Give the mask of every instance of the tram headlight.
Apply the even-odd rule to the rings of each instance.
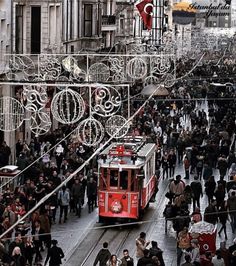
[[[116,200],[115,200],[111,203],[111,207],[110,208],[113,213],[120,213],[122,210],[122,205],[120,201]]]

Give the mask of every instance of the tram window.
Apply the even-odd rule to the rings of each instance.
[[[124,171],[120,172],[120,188],[126,190],[128,187],[128,171]]]
[[[102,168],[101,171],[100,180],[101,188],[103,189],[107,189],[107,169],[106,168]]]
[[[131,191],[134,191],[135,189],[135,182],[136,174],[135,170],[131,170]]]
[[[110,186],[113,187],[118,187],[118,170],[110,170]]]

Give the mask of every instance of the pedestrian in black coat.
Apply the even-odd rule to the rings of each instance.
[[[57,247],[57,240],[52,240],[51,243],[52,243],[52,247],[48,249],[48,252],[46,260],[44,265],[46,266],[46,265],[49,260],[49,266],[58,266],[62,264],[62,263],[61,259],[64,258],[64,254],[61,248],[59,247]]]
[[[149,250],[150,254],[150,256],[149,254],[150,258],[155,257],[153,256],[157,257],[160,263],[160,266],[165,266],[165,264],[163,258],[163,252],[158,246],[156,241],[153,241],[151,242],[152,246]]]
[[[90,214],[92,210],[93,212],[94,206],[98,205],[96,204],[97,194],[97,184],[94,180],[93,177],[90,177],[89,182],[87,184],[87,189],[88,205],[88,211]]]
[[[196,208],[196,204],[199,209],[200,207],[200,197],[203,196],[202,186],[198,176],[194,176],[194,181],[191,182],[190,186],[192,191],[193,203],[193,210],[197,209]]]
[[[208,198],[208,202],[210,205],[211,200],[212,201],[214,194],[216,186],[216,182],[215,181],[214,176],[212,176],[206,181],[205,186],[205,191]]]
[[[223,230],[224,230],[225,238],[227,241],[226,225],[228,219],[228,215],[227,208],[225,206],[225,201],[223,201],[219,209],[218,214],[219,220],[222,225],[222,226],[218,233],[219,235],[219,237],[222,231]]]
[[[31,237],[29,237],[28,236],[27,241],[25,244],[25,258],[27,263],[31,266],[32,266],[33,260],[33,256],[35,252],[34,245]]]
[[[204,214],[204,221],[209,222],[207,223],[211,223],[215,225],[217,223],[218,219],[217,211],[216,206],[216,201],[212,201],[206,208]]]
[[[152,259],[151,257],[150,259],[150,253],[148,249],[146,249],[142,252],[144,253],[144,257],[143,257],[138,260],[137,266],[153,266],[155,265],[153,260]]]
[[[217,204],[217,208],[218,210],[224,201],[225,195],[225,190],[223,185],[221,184],[219,184],[215,192],[215,196]]]
[[[107,261],[110,259],[111,255],[110,251],[108,249],[108,243],[106,242],[103,243],[103,248],[99,251],[95,259],[93,266],[96,266],[99,261],[99,266],[105,266],[107,265]]]

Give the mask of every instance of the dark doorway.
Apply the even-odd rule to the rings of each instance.
[[[32,7],[31,10],[31,53],[34,54],[39,54],[41,49],[41,7],[37,6],[38,7]]]

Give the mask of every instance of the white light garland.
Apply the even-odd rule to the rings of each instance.
[[[8,96],[3,96],[5,97],[0,98],[0,130],[6,132],[13,131],[20,127],[24,120],[24,108],[22,104],[17,100]]]
[[[77,128],[77,135],[79,139],[84,145],[89,146],[95,146],[99,144],[102,140],[103,139],[105,134],[103,125],[97,120],[90,116],[89,118],[84,120],[81,122],[80,123]]]
[[[115,87],[98,85],[93,91],[92,94],[92,98],[93,102],[91,104],[91,108],[92,114],[96,114],[103,117],[108,117],[113,115],[118,112],[121,106],[122,101],[121,100],[121,96],[119,92],[114,88]]]
[[[108,66],[103,63],[95,63],[91,65],[88,71],[89,77],[89,81],[96,82],[104,82],[108,80],[110,76],[110,71]]]
[[[83,99],[80,94],[73,90],[68,88],[65,88],[65,89],[57,93],[53,98],[51,105],[51,111],[54,118],[59,122],[63,124],[72,124],[78,122],[82,117],[85,111],[85,104]]]
[[[138,57],[134,58],[132,58],[132,59],[128,61],[127,66],[127,72],[128,76],[134,79],[141,79],[145,77],[147,73],[147,64],[142,58]]]
[[[35,134],[36,138],[37,136],[45,134],[50,130],[52,122],[51,124],[51,120],[50,117],[46,112],[38,111],[40,112],[36,112],[32,113],[31,117],[30,118],[30,130]]]
[[[126,124],[127,120],[122,116],[118,115],[113,115],[115,116],[110,117],[107,121],[105,125],[105,128],[108,135],[111,136],[115,135],[115,138],[121,138],[125,136],[128,132],[129,128],[129,124]]]

